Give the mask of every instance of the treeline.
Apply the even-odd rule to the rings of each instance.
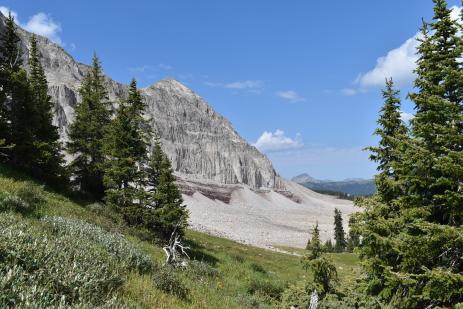
[[[334,244],[331,238],[322,243],[320,239],[320,232],[318,222],[313,226],[310,234],[311,236],[307,242],[306,249],[310,251],[313,250],[314,246],[318,247],[323,252],[328,253],[332,253],[353,252],[354,248],[359,245],[359,236],[353,229],[349,229],[349,233],[347,235],[344,229],[343,223],[342,212],[336,208],[334,211]],[[350,228],[353,224],[354,217],[349,217],[349,226]]]
[[[183,203],[181,195],[176,185],[170,161],[161,148],[160,139],[152,129],[144,112],[145,104],[134,79],[130,84],[128,98],[119,101],[117,110],[113,109],[114,104],[108,98],[107,87],[99,59],[94,55],[91,67],[84,78],[79,91],[81,99],[75,108],[75,121],[69,126],[69,141],[63,145],[60,141],[57,127],[53,125],[53,104],[49,95],[46,76],[40,61],[40,54],[35,36],[31,37],[29,52],[29,74],[23,67],[23,54],[14,19],[10,14],[6,21],[5,30],[0,38],[0,162],[22,171],[56,188],[70,190],[78,193],[81,197],[102,202],[120,212],[128,224],[146,229],[162,239],[168,239],[174,230],[182,233],[187,224],[188,213]],[[65,165],[64,152],[71,157],[69,164]]]
[[[343,292],[339,292],[336,269],[324,252],[334,245],[320,243],[317,226],[313,229],[312,238],[308,246],[309,252],[304,259],[305,264],[312,272],[311,280],[306,282],[302,291],[293,289],[292,304],[307,307],[310,301],[307,296],[317,290],[321,308],[463,308],[463,97],[463,24],[461,11],[456,20],[452,18],[452,11],[445,0],[434,0],[434,15],[431,22],[423,22],[419,38],[418,57],[414,90],[407,96],[415,105],[415,115],[408,126],[401,120],[400,109],[401,105],[400,92],[394,88],[393,79],[387,79],[383,94],[384,102],[378,121],[379,128],[374,132],[380,139],[378,146],[368,148],[372,153],[370,158],[378,164],[378,173],[375,179],[377,191],[372,197],[364,197],[356,200],[357,205],[363,207],[363,211],[350,216],[350,233],[354,237],[351,245],[362,260],[363,274],[352,287]],[[338,238],[339,227],[334,248],[341,248],[342,238]]]
[[[444,0],[434,0],[434,15],[431,22],[423,22],[420,39],[414,91],[408,94],[408,98],[414,103],[416,112],[408,128],[400,119],[400,97],[390,78],[383,93],[384,103],[378,123],[379,127],[375,132],[380,138],[379,146],[371,147],[371,159],[378,163],[378,174],[375,179],[378,190],[377,194],[371,198],[359,200],[357,204],[364,208],[364,212],[357,215],[354,228],[362,237],[358,252],[365,263],[366,278],[364,292],[393,307],[408,308],[451,308],[463,306],[463,94],[463,65],[461,61],[463,55],[462,12],[455,21],[451,15],[452,10]]]

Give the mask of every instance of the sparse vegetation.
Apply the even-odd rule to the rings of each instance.
[[[33,186],[31,197],[40,204],[40,216],[23,215],[11,208],[0,213],[0,271],[2,275],[0,294],[0,307],[26,306],[26,302],[39,307],[54,306],[90,306],[105,305],[152,308],[229,308],[278,307],[283,303],[286,287],[311,275],[301,271],[300,257],[247,246],[228,240],[188,230],[185,235],[191,258],[186,268],[163,268],[164,256],[161,247],[138,237],[135,230],[125,225],[116,212],[101,204],[82,205],[36,184],[23,175],[0,165],[0,195],[18,196],[18,192]],[[353,283],[358,268],[355,256],[344,253],[340,254],[329,254],[338,268],[340,281]],[[294,249],[285,248],[288,252]]]

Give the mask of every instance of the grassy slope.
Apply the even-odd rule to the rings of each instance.
[[[215,278],[203,277],[199,278],[186,273],[181,273],[182,280],[190,291],[189,296],[186,300],[182,300],[156,289],[150,276],[133,273],[128,277],[123,287],[117,294],[120,301],[132,307],[155,308],[174,308],[178,307],[199,308],[240,308],[252,306],[270,307],[275,304],[264,297],[256,295],[250,295],[248,289],[251,282],[260,281],[269,282],[273,285],[284,286],[310,275],[302,270],[299,256],[275,252],[240,244],[226,239],[211,236],[193,231],[188,231],[186,237],[191,248],[190,254],[193,258],[207,262],[219,271],[219,275]],[[108,212],[96,212],[81,202],[75,202],[60,194],[45,189],[44,194],[47,200],[46,205],[41,209],[42,215],[49,215],[76,218],[99,226],[110,231],[124,233],[133,242],[139,246],[156,261],[162,263],[164,256],[161,248],[137,237],[137,231],[128,229],[115,215]],[[332,259],[336,262],[341,280],[340,286],[347,286],[354,278],[357,272],[357,258],[351,254],[331,254]],[[23,185],[25,178],[0,166],[0,190],[13,192]],[[288,248],[283,248],[302,255],[304,250]]]

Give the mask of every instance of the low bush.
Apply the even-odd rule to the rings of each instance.
[[[169,266],[166,266],[161,268],[153,274],[153,280],[155,287],[164,292],[178,297],[182,299],[186,299],[189,293],[189,289],[183,283],[173,267]]]
[[[16,195],[31,206],[36,207],[40,205],[45,202],[45,198],[42,193],[43,189],[42,187],[38,186],[31,182],[26,182],[16,191]]]
[[[53,235],[39,224],[35,224],[12,213],[1,213],[0,218],[0,308],[8,308],[89,306],[101,305],[110,300],[114,292],[123,284],[123,270],[119,266],[116,259],[100,247],[83,238],[76,238],[69,235]]]
[[[46,223],[51,229],[54,234],[60,236],[67,236],[78,239],[85,239],[100,246],[119,262],[122,267],[132,270],[137,270],[141,272],[147,272],[153,268],[153,263],[150,257],[132,244],[122,235],[108,232],[97,226],[75,219],[56,217],[46,217],[41,220]]]
[[[284,290],[281,296],[281,308],[290,308],[294,306],[296,308],[309,308],[311,295],[315,287],[315,285],[302,283],[301,283],[291,285]]]
[[[273,300],[281,300],[281,295],[285,289],[285,285],[280,282],[260,279],[252,279],[248,284],[247,288],[247,292],[252,295],[257,295],[272,299]]]
[[[45,199],[42,194],[40,188],[36,185],[30,182],[25,182],[20,188],[13,193],[9,192],[0,192],[0,212],[5,211],[11,211],[20,213],[24,215],[35,213],[42,204],[44,203]]]
[[[260,273],[265,274],[267,273],[265,269],[259,264],[252,262],[254,263],[250,263],[250,268],[255,272],[256,272]]]
[[[195,277],[200,279],[207,278],[214,278],[218,276],[219,274],[218,270],[213,267],[207,263],[201,261],[193,260],[189,262],[188,267],[188,272],[194,276]]]
[[[17,212],[23,214],[27,214],[33,212],[33,209],[30,204],[26,203],[26,202],[16,195],[15,195],[8,193],[2,192],[0,195],[0,211],[4,212],[5,211],[10,211]]]

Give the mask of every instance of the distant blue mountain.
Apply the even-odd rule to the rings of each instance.
[[[349,196],[370,196],[376,192],[376,187],[373,179],[346,179],[341,181],[325,180],[319,180],[312,177],[305,173],[292,178],[292,182],[293,181],[302,185],[310,189],[318,192],[327,193],[341,193],[346,194]]]

